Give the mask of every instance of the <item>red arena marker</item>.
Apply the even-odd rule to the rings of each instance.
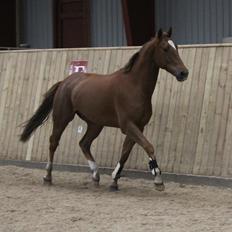
[[[69,68],[69,75],[73,74],[71,73],[80,72],[85,72],[86,74],[87,70],[88,61],[84,60],[73,60],[70,65]]]

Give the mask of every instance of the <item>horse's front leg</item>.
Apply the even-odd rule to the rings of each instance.
[[[162,178],[161,171],[157,163],[156,158],[154,154],[154,149],[152,145],[145,137],[136,125],[132,123],[128,123],[127,127],[125,132],[130,138],[141,146],[143,147],[143,148],[146,152],[149,158],[149,165],[152,175],[153,173],[154,179],[154,183],[157,190],[162,191],[165,189]]]
[[[113,182],[110,187],[111,190],[114,191],[118,190],[118,179],[120,178],[122,169],[123,169],[124,165],[127,160],[132,149],[135,143],[133,140],[131,140],[127,135],[124,141],[123,146],[123,147],[121,155],[119,162],[118,162],[116,167],[112,173],[112,176]]]

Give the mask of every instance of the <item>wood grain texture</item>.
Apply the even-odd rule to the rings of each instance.
[[[154,146],[158,162],[162,170],[169,172],[232,177],[232,44],[222,45],[180,46],[179,53],[190,72],[188,80],[183,83],[177,82],[175,78],[165,71],[160,69],[158,81],[152,100],[153,108],[153,114],[144,131],[145,135]],[[88,60],[88,72],[110,73],[125,65],[129,59],[139,48],[134,47],[130,48],[64,49],[17,51],[0,52],[0,140],[1,146],[0,159],[9,159],[47,161],[50,134],[52,129],[51,119],[42,127],[37,130],[27,144],[20,143],[18,137],[22,128],[18,126],[30,117],[41,102],[44,94],[51,86],[68,75],[68,68],[71,61],[77,59]],[[63,134],[55,156],[55,163],[74,164],[88,164],[79,147],[79,142],[86,130],[86,123],[76,116]],[[104,128],[99,138],[94,141],[91,150],[99,166],[115,167],[120,156],[124,138],[119,129],[109,128]],[[147,154],[136,144],[125,167],[129,169],[147,170]],[[82,126],[82,132],[78,133],[78,127]]]

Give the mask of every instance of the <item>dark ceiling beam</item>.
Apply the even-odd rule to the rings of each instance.
[[[122,4],[123,16],[128,46],[137,45],[142,45],[155,35],[155,0],[147,0],[143,1],[139,0],[121,0]]]

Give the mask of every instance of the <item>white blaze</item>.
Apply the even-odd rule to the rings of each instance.
[[[174,42],[172,40],[168,40],[169,45],[173,47],[175,50],[176,48]]]

